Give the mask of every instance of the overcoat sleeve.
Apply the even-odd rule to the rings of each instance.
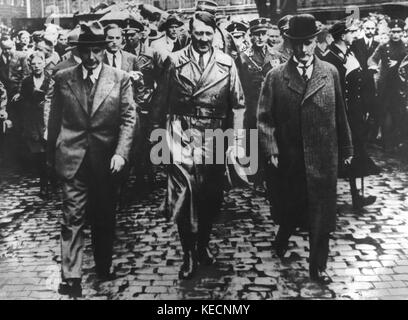
[[[5,88],[3,84],[3,83],[0,82],[0,115],[5,113],[6,112],[7,100],[7,93]]]
[[[44,119],[44,123],[46,126],[46,133],[48,130],[48,124],[50,113],[52,100],[54,92],[55,81],[51,78],[50,77],[48,86],[47,91],[45,94],[45,98],[43,104]]]
[[[333,69],[334,83],[335,88],[336,110],[336,120],[338,140],[339,151],[340,155],[340,159],[344,160],[352,156],[353,156],[353,148],[352,141],[351,132],[348,121],[346,111],[346,107],[344,97],[342,91],[339,74],[337,70]]]
[[[272,156],[279,156],[279,151],[278,146],[275,134],[276,130],[276,126],[274,114],[275,112],[274,108],[275,104],[273,81],[274,75],[272,70],[268,74],[264,82],[262,87],[258,104],[257,127],[258,127],[261,151],[265,159],[271,159]]]
[[[62,117],[63,113],[62,102],[60,96],[60,92],[59,87],[62,80],[58,72],[55,77],[55,82],[53,87],[52,85],[52,92],[49,92],[50,101],[48,121],[48,126],[47,149],[47,161],[49,166],[54,167],[55,163],[55,155],[57,139],[60,133],[62,122]]]
[[[129,75],[125,74],[121,82],[121,90],[120,95],[121,99],[120,104],[121,116],[121,120],[118,143],[115,154],[120,156],[127,161],[129,160],[129,155],[133,140],[138,115],[136,111],[137,105],[134,99],[133,94],[133,89],[131,80]]]
[[[233,61],[230,73],[230,103],[232,107],[233,115],[233,130],[239,130],[244,129],[244,122],[245,104],[245,100],[244,93],[235,63]]]

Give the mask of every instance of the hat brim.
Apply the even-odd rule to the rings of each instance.
[[[265,27],[252,27],[254,28],[250,28],[249,32],[250,30],[250,34],[251,33],[259,31],[267,31],[271,28]]]
[[[298,37],[291,36],[288,32],[288,31],[284,33],[284,36],[289,39],[292,40],[306,40],[311,39],[315,37],[320,34],[323,30],[318,30],[318,31],[312,34],[306,36]]]
[[[181,27],[185,24],[184,23],[180,21],[176,22],[177,21],[170,21],[172,22],[167,22],[162,25],[158,28],[158,31],[163,32],[168,29],[171,25],[176,25],[177,27]]]

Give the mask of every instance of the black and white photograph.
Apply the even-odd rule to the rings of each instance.
[[[293,300],[408,300],[408,1],[360,0],[27,0],[0,0],[0,300],[88,301],[93,300],[156,302],[145,309],[153,319],[256,315],[254,302]]]

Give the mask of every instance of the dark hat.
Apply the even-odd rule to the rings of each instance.
[[[204,11],[208,12],[212,14],[216,14],[218,9],[218,5],[215,1],[207,0],[198,0],[197,3],[196,7],[196,11]]]
[[[405,22],[403,20],[399,19],[394,19],[389,22],[388,26],[390,29],[394,29],[399,28],[403,30],[405,26]]]
[[[214,30],[218,28],[217,27],[216,20],[214,15],[206,11],[199,11],[194,14],[194,18],[192,19],[196,19],[213,28]]]
[[[289,22],[293,17],[293,15],[287,15],[283,17],[278,21],[277,25],[280,31],[283,33],[287,31],[288,31],[289,27]]]
[[[231,22],[226,28],[227,32],[231,33],[232,35],[237,34],[244,34],[247,32],[248,28],[244,23],[238,22]]]
[[[249,22],[249,28],[251,33],[262,30],[266,31],[271,28],[270,21],[269,19],[265,18],[258,18]]]
[[[129,16],[129,18],[125,20],[125,24],[123,30],[126,33],[134,33],[143,31],[145,28],[143,24],[141,22],[137,21],[135,17],[130,18]]]
[[[78,41],[72,41],[69,45],[84,46],[105,46],[110,41],[106,41],[103,27],[100,22],[96,21],[89,22],[80,24],[80,32],[79,36]]]
[[[67,52],[73,50],[76,46],[72,44],[78,41],[81,30],[80,25],[77,25],[76,27],[67,34],[68,47],[66,47],[65,52]]]
[[[151,40],[156,40],[162,37],[162,34],[158,33],[158,31],[153,29],[152,28],[148,37]]]
[[[329,33],[333,35],[346,34],[349,30],[350,32],[350,27],[347,27],[347,23],[344,21],[338,21],[340,22],[336,22],[329,30]]]
[[[172,14],[167,17],[167,18],[158,28],[159,31],[162,32],[166,30],[171,26],[173,25],[177,25],[179,27],[183,26],[184,24],[176,14]]]
[[[289,30],[285,34],[286,37],[292,40],[305,40],[310,39],[318,35],[322,31],[317,28],[316,20],[314,16],[309,14],[301,14],[297,15],[290,19],[289,26]]]

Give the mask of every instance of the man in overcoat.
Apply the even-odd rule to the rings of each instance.
[[[59,293],[77,297],[82,295],[81,280],[81,268],[84,246],[85,213],[90,215],[89,219],[92,229],[92,240],[97,277],[102,280],[110,279],[112,275],[111,270],[115,220],[115,175],[122,171],[128,159],[137,115],[130,76],[124,72],[103,64],[104,50],[106,43],[102,25],[96,21],[81,25],[81,33],[77,45],[82,61],[80,65],[60,71],[55,76],[55,87],[49,119],[48,134],[48,162],[56,171],[63,183],[63,213],[61,229],[62,282],[59,289]]]
[[[316,44],[316,36],[319,32],[313,15],[302,14],[291,19],[289,29],[285,36],[290,39],[295,53],[288,62],[272,70],[267,76],[261,91],[258,113],[258,122],[261,150],[268,163],[269,170],[268,185],[274,220],[280,227],[275,243],[278,256],[283,257],[288,248],[289,238],[298,227],[309,231],[310,252],[309,263],[311,280],[323,283],[330,283],[330,278],[324,274],[329,252],[329,234],[336,229],[336,203],[338,160],[338,154],[349,163],[353,152],[350,130],[348,125],[339,74],[334,66],[320,60],[314,55]]]
[[[215,17],[207,12],[196,12],[190,23],[190,29],[192,44],[171,56],[166,62],[166,73],[158,89],[158,94],[154,110],[155,123],[163,123],[167,114],[168,144],[172,159],[168,169],[168,184],[167,199],[169,216],[177,223],[185,260],[179,273],[180,279],[191,279],[197,270],[198,263],[204,265],[213,264],[213,258],[208,248],[213,222],[220,210],[223,198],[223,180],[225,165],[214,162],[210,164],[204,163],[203,158],[212,155],[212,149],[218,142],[206,137],[202,144],[190,144],[190,138],[187,132],[193,132],[198,139],[202,138],[207,130],[225,130],[232,128],[238,131],[237,139],[242,137],[243,119],[245,104],[243,91],[233,58],[212,47],[216,25]]]

